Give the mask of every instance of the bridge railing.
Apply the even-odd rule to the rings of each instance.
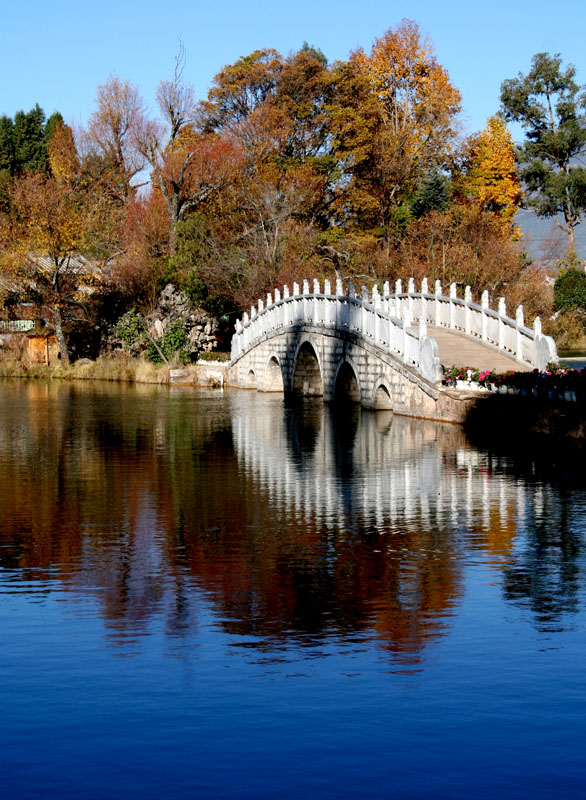
[[[384,284],[383,295],[391,313],[400,318],[406,312],[411,319],[462,333],[485,343],[514,358],[521,364],[542,370],[551,362],[558,363],[557,350],[553,338],[543,335],[539,317],[535,318],[532,329],[525,325],[523,307],[518,305],[514,317],[508,317],[504,298],[499,298],[497,310],[489,308],[489,296],[487,291],[482,292],[480,305],[473,301],[471,287],[465,287],[464,298],[457,297],[457,284],[451,283],[448,296],[442,293],[441,282],[436,280],[433,293],[429,291],[428,280],[423,278],[420,290],[416,292],[414,280],[410,279],[405,292],[400,280],[396,281],[392,295],[388,283]]]
[[[480,304],[473,302],[471,287],[466,286],[463,299],[458,297],[456,284],[451,284],[448,295],[443,295],[440,281],[436,281],[433,292],[429,291],[428,281],[425,277],[418,292],[413,279],[409,279],[406,292],[400,279],[396,282],[392,293],[389,282],[384,283],[382,295],[375,284],[370,294],[364,286],[358,296],[351,280],[346,294],[341,280],[336,281],[335,292],[326,279],[322,292],[319,281],[314,279],[311,291],[307,279],[301,286],[294,282],[292,294],[288,286],[267,295],[266,302],[261,299],[236,324],[236,331],[232,339],[232,360],[237,359],[265,337],[294,324],[310,324],[357,333],[419,371],[431,380],[438,380],[436,365],[430,367],[429,358],[425,358],[426,365],[422,366],[422,350],[425,340],[429,341],[427,326],[431,325],[461,333],[493,347],[517,360],[520,364],[544,370],[548,363],[558,361],[556,346],[552,338],[543,335],[539,318],[535,319],[532,329],[525,325],[522,305],[518,307],[514,318],[507,316],[504,297],[499,299],[497,310],[490,309],[488,292],[483,292]],[[432,362],[437,354],[437,347],[432,345]]]
[[[392,355],[417,370],[425,377],[434,382],[441,379],[441,366],[437,352],[435,360],[423,356],[422,349],[426,340],[426,324],[423,320],[417,327],[413,327],[408,308],[403,308],[401,319],[389,313],[389,307],[375,288],[370,297],[366,287],[358,297],[352,282],[348,281],[348,291],[344,293],[342,281],[338,280],[333,292],[330,282],[326,280],[322,291],[319,281],[314,280],[311,291],[307,280],[301,286],[294,282],[292,294],[288,286],[267,295],[266,302],[261,299],[236,324],[236,330],[232,340],[231,361],[236,360],[264,338],[280,330],[296,324],[307,324],[359,334],[378,348]],[[433,350],[433,344],[426,346]]]

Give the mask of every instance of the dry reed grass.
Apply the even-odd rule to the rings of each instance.
[[[25,357],[21,359],[11,358],[12,353],[4,353],[0,361],[0,377],[13,377],[35,379],[92,380],[121,382],[163,384],[169,383],[169,366],[157,366],[141,359],[100,357],[95,361],[88,361],[84,359],[69,366],[58,364],[49,366],[38,363],[32,363]]]

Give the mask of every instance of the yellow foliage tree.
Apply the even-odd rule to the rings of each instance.
[[[484,130],[470,137],[464,145],[461,171],[456,183],[461,193],[470,199],[482,209],[494,213],[506,229],[517,239],[521,236],[519,228],[514,225],[514,218],[523,196],[516,165],[514,143],[504,121],[499,116],[493,116],[488,121]]]
[[[377,160],[385,165],[384,172],[392,171],[386,177],[387,190],[392,198],[398,198],[413,190],[418,180],[428,168],[444,162],[451,151],[457,131],[457,116],[460,110],[460,93],[451,83],[447,71],[437,62],[431,43],[421,35],[417,23],[405,19],[394,29],[389,29],[380,39],[376,39],[369,55],[360,50],[352,54],[352,60],[365,74],[371,91],[378,101],[381,123],[374,143]]]

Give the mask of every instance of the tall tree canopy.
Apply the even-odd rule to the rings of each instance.
[[[484,130],[468,138],[464,143],[461,163],[457,175],[456,183],[459,191],[465,195],[469,195],[480,208],[496,214],[503,226],[518,238],[521,232],[514,225],[514,218],[522,199],[522,190],[517,168],[515,149],[512,137],[501,117],[493,116],[488,121]]]
[[[556,218],[557,224],[568,234],[570,250],[575,248],[574,231],[586,211],[586,171],[581,161],[586,145],[586,90],[575,82],[575,68],[570,65],[563,71],[561,56],[538,53],[532,58],[532,68],[526,76],[520,73],[517,78],[505,80],[501,87],[501,101],[506,119],[520,122],[526,131],[526,141],[518,149],[518,158],[521,164],[521,176],[527,188],[526,205],[533,207],[540,216]],[[557,221],[557,215],[562,215],[563,222]]]

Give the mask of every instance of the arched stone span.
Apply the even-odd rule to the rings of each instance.
[[[268,392],[284,392],[284,381],[281,366],[277,357],[272,355],[269,360],[264,373],[263,391]]]
[[[247,378],[250,371],[254,372],[258,389],[262,391],[272,385],[268,371],[274,369],[277,361],[280,366],[285,394],[305,393],[323,397],[325,402],[335,402],[336,379],[345,361],[350,364],[360,390],[360,403],[364,408],[390,407],[395,413],[432,419],[447,419],[455,421],[453,409],[447,405],[441,387],[427,380],[407,364],[399,362],[392,354],[374,346],[358,334],[333,329],[319,328],[305,324],[297,324],[266,336],[231,364],[227,376],[227,385],[252,388]],[[377,392],[381,384],[386,388]],[[385,389],[390,400],[386,400]]]
[[[294,394],[305,396],[323,396],[324,392],[324,385],[321,368],[315,347],[310,340],[306,339],[300,343],[295,358],[293,371],[292,388]]]
[[[388,410],[393,408],[391,392],[383,377],[379,377],[375,382],[374,387],[374,393],[372,399],[372,407],[377,410],[382,409]]]
[[[355,368],[346,358],[338,366],[334,383],[333,398],[336,403],[361,403],[361,392]]]

